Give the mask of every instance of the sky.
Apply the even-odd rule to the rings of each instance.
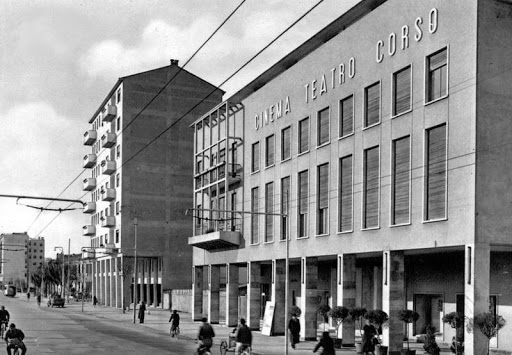
[[[0,6],[0,194],[85,200],[82,180],[92,174],[82,168],[82,159],[90,150],[83,142],[83,133],[90,128],[89,121],[119,77],[169,65],[169,59],[178,59],[181,67],[213,32],[243,0],[2,0]],[[217,86],[319,1],[320,5],[242,71],[221,87],[226,93],[226,99],[357,3],[359,0],[246,0],[236,13],[184,69]],[[53,202],[48,208],[74,208],[69,211],[43,211],[25,206],[46,207],[49,201],[0,197],[0,233],[27,232],[31,238],[45,237],[47,257],[56,257],[55,246],[63,247],[67,254],[69,242],[71,253],[79,253],[81,248],[90,244],[90,238],[82,236],[82,226],[90,222],[90,215],[83,213],[80,204]]]

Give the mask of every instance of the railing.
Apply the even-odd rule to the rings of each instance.
[[[242,175],[243,167],[239,164],[234,164],[222,162],[215,167],[202,172],[196,175],[195,180],[195,188],[198,189],[200,188],[216,182],[225,178],[228,176],[228,178],[236,178],[240,179]]]
[[[236,218],[223,220],[206,220],[206,218],[201,222],[195,224],[195,235],[199,235],[211,233],[221,231],[226,231],[241,232],[242,226],[242,221],[240,218]]]

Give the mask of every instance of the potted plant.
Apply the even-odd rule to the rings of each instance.
[[[485,313],[481,313],[474,317],[473,322],[473,327],[477,328],[486,336],[487,340],[487,355],[489,355],[489,344],[491,338],[497,336],[498,332],[502,328],[506,325],[506,321],[503,317],[499,315],[495,315],[494,313],[487,312]]]
[[[414,350],[410,350],[409,343],[409,339],[408,332],[409,324],[414,322],[418,320],[420,315],[416,312],[412,310],[406,309],[404,309],[399,311],[397,315],[398,319],[404,323],[405,325],[406,332],[405,332],[407,344],[407,350],[403,349],[402,349],[401,353],[404,355],[415,355],[416,351]]]
[[[435,339],[435,327],[432,327],[429,323],[426,327],[426,333],[425,344],[423,347],[425,351],[429,354],[434,355],[439,355],[440,353],[440,349]]]
[[[367,312],[364,317],[369,320],[370,323],[376,328],[377,332],[377,338],[379,342],[375,347],[375,355],[383,355],[387,354],[387,346],[380,345],[380,337],[379,329],[388,321],[389,317],[387,313],[379,309],[375,310],[371,310]]]
[[[455,330],[456,334],[452,339],[452,343],[450,347],[452,353],[458,355],[462,355],[464,352],[464,315],[459,312],[452,312],[445,315],[442,319],[443,323],[449,324]]]
[[[326,330],[325,326],[328,321],[329,313],[331,309],[330,305],[324,304],[320,306],[319,306],[317,310],[317,313],[321,316],[322,316],[324,327],[324,331]]]
[[[301,313],[302,313],[301,309],[297,306],[292,306],[290,310],[290,315],[292,316],[296,316],[297,318],[300,317]]]
[[[349,312],[349,314],[353,320],[357,323],[358,328],[360,331],[360,335],[362,338],[362,324],[363,320],[362,320],[365,315],[367,311],[366,308],[357,307],[352,309]],[[358,353],[362,353],[363,346],[362,345],[362,341],[358,341],[360,342],[356,342],[356,352]]]
[[[329,313],[331,317],[335,323],[336,334],[337,336],[335,342],[335,347],[341,348],[341,339],[339,333],[339,327],[348,316],[349,315],[349,311],[346,307],[342,306],[335,306]]]

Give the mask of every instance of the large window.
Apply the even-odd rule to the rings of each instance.
[[[317,227],[318,225],[317,234],[328,234],[329,211],[328,213],[329,201],[329,164],[328,163],[318,166],[317,205]]]
[[[283,161],[289,159],[291,156],[291,127],[287,127],[282,130],[281,135],[281,160]]]
[[[275,137],[276,136],[272,135],[268,137],[267,137],[265,141],[265,166],[267,167],[271,166],[275,164]]]
[[[411,182],[410,169],[411,154],[410,153],[410,137],[408,136],[393,141],[392,146],[392,197],[391,220],[391,225],[405,224],[410,222],[410,186]]]
[[[379,146],[364,150],[364,169],[363,192],[363,229],[372,228],[377,228],[379,225],[379,191],[380,187],[379,178]]]
[[[298,143],[299,149],[298,153],[300,154],[308,151],[309,149],[309,117],[299,121],[298,131],[299,133],[299,141]]]
[[[281,179],[281,214],[289,214],[289,205],[291,184],[291,180],[289,176]],[[280,240],[285,240],[287,235],[289,216],[281,216],[281,229]]]
[[[259,242],[259,215],[257,214],[251,214],[251,244],[255,244]],[[259,212],[259,189],[260,188],[256,187],[251,190],[251,212]]]
[[[403,113],[411,110],[411,66],[409,66],[393,74],[393,116],[399,115]]]
[[[330,113],[329,107],[326,108],[318,112],[317,121],[317,146],[320,146],[329,142],[330,136],[329,132],[330,128],[329,120],[330,122],[329,115],[330,117],[329,111]]]
[[[364,100],[365,105],[364,109],[364,128],[372,126],[380,122],[380,81],[364,89]]]
[[[352,95],[340,101],[339,106],[339,137],[344,137],[349,135],[353,133],[354,129],[354,99],[353,95]]]
[[[273,221],[275,216],[269,214],[274,214],[274,186],[273,182],[265,184],[265,214],[266,212],[265,219],[265,242],[272,242],[274,238],[274,225]]]
[[[340,178],[339,189],[340,187],[339,196],[339,232],[348,232],[353,230],[353,169],[352,156],[350,155],[340,159],[340,172],[339,174]]]
[[[260,170],[260,146],[259,142],[257,142],[252,145],[252,155],[251,168],[251,172],[256,172]]]
[[[427,102],[429,102],[443,97],[447,95],[448,79],[447,52],[447,48],[445,48],[427,57],[427,89]]]
[[[298,180],[299,180],[298,184],[299,190],[298,196],[299,202],[298,200],[299,205],[298,232],[298,238],[307,237],[307,231],[308,225],[307,227],[308,211],[308,192],[309,188],[308,183],[308,171],[304,171],[299,173]]]
[[[426,143],[425,186],[425,220],[433,220],[446,218],[446,186],[447,182],[446,165],[446,158],[447,152],[446,143],[446,125],[444,124],[430,129],[426,131]]]

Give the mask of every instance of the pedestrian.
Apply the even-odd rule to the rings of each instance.
[[[313,353],[314,353],[320,349],[321,346],[323,348],[322,355],[335,355],[334,343],[332,339],[329,335],[329,331],[325,331],[322,333],[322,337],[319,342],[315,347],[313,351]]]
[[[213,337],[215,337],[215,333],[212,326],[207,322],[207,318],[203,317],[201,321],[202,321],[202,325],[201,325],[198,333],[197,338],[199,342],[199,346],[197,350],[198,353],[204,353],[205,351],[209,351],[212,346],[213,342]]]
[[[366,354],[370,353],[374,354],[375,348],[375,340],[376,340],[375,336],[377,333],[375,328],[370,322],[367,318],[366,320],[366,324],[363,328],[363,335],[362,339],[363,343],[363,353]]]
[[[40,306],[41,302],[41,295],[42,294],[38,293],[36,298],[38,306]]]
[[[180,317],[176,310],[173,310],[172,313],[171,318],[170,316],[169,322],[171,322],[171,327],[170,329],[171,337],[178,336],[179,331],[179,327]]]
[[[252,334],[250,329],[246,324],[246,322],[244,318],[240,318],[240,323],[236,331],[236,354],[242,353],[242,351],[248,348],[252,348]]]
[[[30,301],[30,291],[28,291],[26,295],[27,295],[27,301]]]
[[[145,302],[143,301],[142,300],[139,309],[138,317],[139,319],[139,323],[144,323],[145,312],[146,310]]]
[[[296,315],[294,314],[290,320],[288,324],[288,328],[290,332],[290,338],[291,346],[294,350],[296,344],[299,343],[300,337],[300,331],[301,327],[300,326],[300,322]]]
[[[93,306],[96,307],[98,301],[96,296],[93,296]]]

